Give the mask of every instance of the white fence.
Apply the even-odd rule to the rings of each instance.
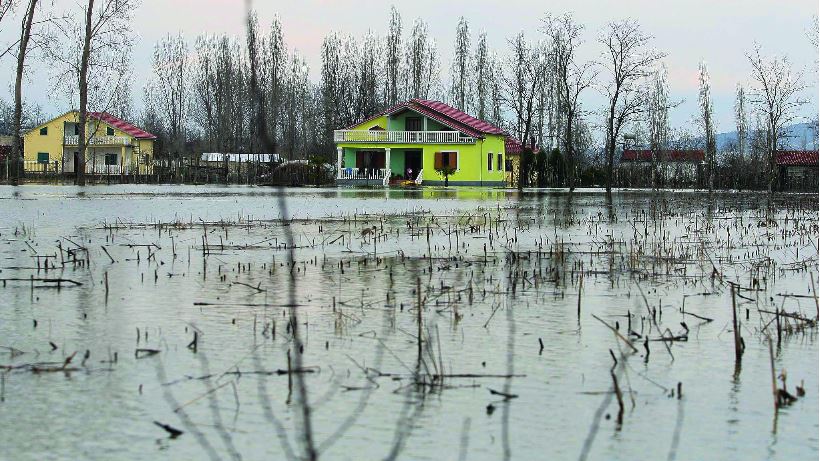
[[[94,136],[88,139],[88,145],[122,145],[129,146],[133,143],[130,137],[118,136]],[[64,141],[65,145],[78,145],[79,141],[79,136],[75,135],[70,136],[65,136]]]
[[[111,175],[152,174],[153,170],[153,164],[127,162],[123,165],[118,164],[114,165],[107,165],[103,163],[97,163],[87,162],[85,166],[85,173],[91,175]],[[35,161],[24,161],[24,168],[26,173],[41,174],[58,174],[75,173],[74,162],[68,162],[52,161],[48,163],[42,163]]]
[[[362,142],[385,143],[408,143],[457,144],[472,143],[476,143],[476,138],[465,136],[456,131],[397,131],[375,130],[336,130],[334,133],[334,142]]]

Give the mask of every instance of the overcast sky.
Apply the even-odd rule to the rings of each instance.
[[[540,18],[546,13],[572,12],[579,23],[585,25],[585,43],[581,52],[582,58],[597,59],[602,50],[596,39],[599,30],[609,21],[622,18],[637,18],[645,31],[655,37],[654,46],[668,54],[666,59],[672,98],[685,101],[670,114],[673,127],[687,124],[696,112],[699,60],[706,60],[710,71],[718,131],[732,131],[734,91],[738,82],[749,84],[750,67],[744,54],[758,42],[766,55],[787,55],[796,69],[802,70],[809,88],[804,95],[812,101],[804,110],[805,116],[815,118],[818,110],[817,51],[807,37],[818,10],[817,0],[688,0],[684,1],[630,0],[609,1],[571,0],[534,1],[530,0],[473,0],[467,1],[416,0],[396,3],[403,20],[405,37],[417,17],[428,23],[430,35],[436,40],[442,65],[441,74],[443,83],[448,80],[456,24],[462,15],[468,20],[474,39],[479,31],[487,31],[489,46],[502,55],[506,50],[507,40],[523,29],[530,40],[539,39]],[[265,29],[277,13],[280,17],[288,47],[299,51],[308,61],[313,79],[318,82],[321,41],[331,31],[360,36],[369,29],[383,38],[387,32],[390,2],[364,0],[289,0],[255,2],[261,25]],[[194,36],[204,33],[244,35],[245,6],[243,0],[143,0],[132,21],[137,38],[133,53],[134,77],[132,81],[134,105],[141,110],[142,88],[151,71],[151,57],[154,43],[166,34],[183,33],[192,44]],[[57,114],[68,109],[71,104],[50,92],[48,63],[38,59],[32,63],[25,89],[26,98],[42,105],[48,114]],[[13,61],[7,57],[0,64],[0,97],[9,101],[13,84]],[[9,43],[18,23],[5,20],[0,33],[0,43]],[[602,98],[591,90],[584,100],[585,109],[598,111],[602,105]],[[79,7],[75,0],[44,1],[53,10]]]

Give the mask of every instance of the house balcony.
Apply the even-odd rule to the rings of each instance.
[[[132,145],[132,138],[125,136],[93,136],[88,141],[88,146],[102,145],[111,146],[128,146]],[[64,141],[64,145],[69,146],[76,146],[79,142],[79,135],[74,135],[72,136],[65,136]]]
[[[334,142],[338,143],[351,142],[381,143],[390,144],[474,144],[477,138],[466,136],[457,131],[397,131],[375,130],[334,130]]]

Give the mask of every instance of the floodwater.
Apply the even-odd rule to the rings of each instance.
[[[263,459],[304,458],[307,422],[319,458],[347,460],[564,459],[628,460],[649,459],[816,459],[818,455],[818,352],[816,326],[817,304],[811,278],[817,276],[817,195],[785,196],[766,214],[763,195],[681,193],[618,192],[610,202],[601,191],[527,191],[462,189],[382,190],[167,186],[0,186],[0,312],[0,460]],[[775,374],[784,373],[790,395],[802,382],[806,394],[775,413],[768,335],[772,338]],[[746,352],[736,367],[730,282],[740,286],[735,302]],[[294,309],[303,348],[296,346],[288,318]],[[612,375],[617,378],[624,405],[621,424]],[[310,373],[288,374],[288,355],[301,366]],[[773,311],[786,310],[778,342]],[[308,396],[309,421],[298,389],[301,376]],[[418,346],[418,299],[423,324],[421,357]],[[184,432],[173,439],[156,421]],[[288,234],[292,235],[294,264],[289,264]],[[40,279],[65,279],[60,285]]]

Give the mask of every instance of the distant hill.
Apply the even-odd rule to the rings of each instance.
[[[786,128],[787,132],[786,141],[787,148],[801,150],[803,149],[812,150],[817,148],[817,125],[811,122],[790,125]],[[726,148],[737,143],[737,131],[718,133],[716,136],[716,145],[718,152]]]

